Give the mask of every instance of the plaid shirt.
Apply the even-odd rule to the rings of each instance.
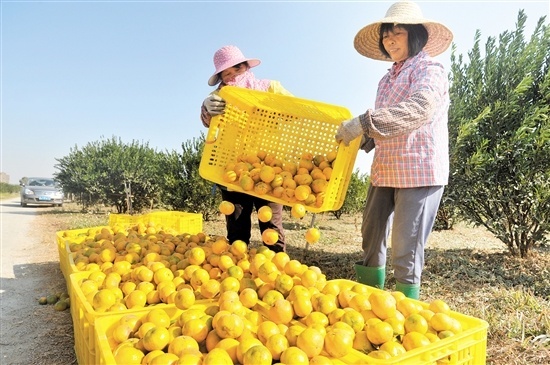
[[[375,152],[370,176],[373,186],[403,188],[443,185],[447,185],[449,170],[448,143],[448,131],[447,127],[449,102],[448,81],[443,66],[424,52],[420,52],[417,56],[407,59],[404,63],[394,64],[387,74],[379,82],[377,96],[374,110],[369,109],[366,113],[360,116],[361,123],[366,135],[374,140]]]

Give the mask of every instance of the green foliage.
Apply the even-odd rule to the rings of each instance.
[[[114,137],[109,140],[103,140],[89,143],[81,149],[76,146],[72,149],[69,155],[59,159],[56,168],[60,171],[54,176],[62,184],[66,193],[73,194],[77,200],[87,207],[96,204],[102,204],[115,207],[118,213],[140,211],[146,208],[152,209],[158,201],[159,189],[158,181],[162,178],[162,170],[159,161],[159,153],[149,147],[147,143],[142,144],[135,141],[129,144],[125,144],[119,139]]]
[[[360,174],[358,169],[351,175],[344,203],[340,209],[336,211],[332,211],[332,213],[338,220],[344,214],[355,214],[360,212],[363,210],[366,199],[368,187],[370,180],[369,174]]]
[[[215,185],[211,182],[204,179],[199,175],[199,170],[201,155],[203,149],[205,136],[202,133],[200,138],[195,138],[182,144],[182,154],[173,151],[164,155],[161,163],[163,167],[162,192],[162,201],[173,209],[176,210],[196,212],[202,214],[204,219],[208,220],[217,214],[219,204],[221,200],[220,194],[215,192]]]
[[[0,194],[5,195],[7,195],[19,193],[20,189],[20,187],[19,185],[15,185],[2,182],[0,182]]]
[[[451,105],[449,118],[451,171],[449,185],[445,191],[443,208],[450,212],[458,211],[463,219],[485,227],[508,246],[510,253],[525,256],[531,247],[545,242],[550,228],[550,126],[549,118],[550,106],[550,29],[544,22],[544,17],[540,19],[529,41],[524,40],[526,16],[521,10],[518,15],[517,28],[514,32],[504,31],[497,39],[489,37],[485,45],[484,58],[480,50],[480,32],[476,32],[474,48],[468,53],[469,63],[464,61],[462,55],[456,58],[454,49],[451,59]]]

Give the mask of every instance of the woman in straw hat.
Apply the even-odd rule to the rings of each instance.
[[[266,79],[257,79],[250,69],[259,65],[261,61],[257,59],[245,57],[238,47],[230,45],[221,48],[215,52],[213,59],[215,71],[208,81],[209,86],[218,86],[204,101],[201,110],[201,119],[204,126],[209,128],[212,117],[224,113],[225,102],[218,94],[219,90],[227,85],[287,95],[291,95],[278,81]],[[254,207],[257,211],[263,206],[269,206],[272,211],[272,219],[267,222],[258,221],[261,232],[269,228],[275,229],[278,233],[279,238],[276,244],[268,247],[272,250],[277,252],[286,250],[284,229],[282,223],[282,205],[239,192],[229,191],[224,186],[219,186],[223,200],[233,203],[235,207],[234,213],[226,216],[227,239],[231,242],[241,240],[249,244],[251,236],[251,217]]]
[[[418,5],[409,1],[392,4],[383,19],[363,27],[355,36],[354,46],[361,55],[372,59],[392,62],[389,72],[380,80],[374,108],[357,117],[341,123],[335,138],[347,145],[356,138],[362,137],[362,147],[366,152],[375,149],[366,204],[363,214],[362,231],[363,260],[356,263],[355,269],[359,281],[368,285],[383,288],[385,283],[386,249],[391,226],[392,263],[397,290],[414,299],[419,299],[421,276],[424,263],[424,247],[433,225],[449,172],[448,145],[448,128],[449,88],[447,75],[441,63],[432,58],[444,52],[452,41],[452,32],[440,23],[424,18]]]

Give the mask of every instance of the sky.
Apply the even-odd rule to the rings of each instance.
[[[140,142],[159,151],[181,151],[181,144],[206,132],[199,118],[201,102],[214,89],[206,84],[214,70],[212,58],[215,51],[225,45],[237,45],[248,58],[258,58],[263,62],[252,70],[257,77],[277,80],[297,97],[346,107],[355,117],[373,106],[378,82],[392,63],[364,58],[353,48],[353,39],[361,28],[382,18],[394,1],[46,1],[16,1],[2,0],[0,4],[1,72],[1,162],[0,171],[9,175],[9,184],[16,184],[25,176],[53,176],[57,160],[90,143],[115,137],[125,143]],[[443,1],[418,1],[425,17],[443,23],[454,32],[455,53],[465,57],[474,44],[475,32],[480,30],[482,50],[488,37],[498,37],[502,32],[515,30],[519,10],[523,9],[527,16],[525,36],[529,38],[538,20],[543,16],[550,22],[550,4],[549,0],[527,1]],[[359,150],[354,169],[369,174],[372,155]],[[451,49],[436,57],[450,70]]]

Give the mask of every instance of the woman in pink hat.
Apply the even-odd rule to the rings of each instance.
[[[225,101],[218,95],[219,90],[226,85],[234,86],[286,95],[291,95],[278,81],[266,79],[257,79],[250,69],[259,65],[261,61],[258,59],[246,58],[237,46],[229,45],[221,48],[215,52],[213,59],[216,72],[207,80],[210,86],[218,86],[203,102],[201,110],[201,119],[204,126],[208,128],[212,117],[224,113]],[[226,216],[227,239],[231,242],[241,240],[249,244],[251,236],[251,217],[254,207],[257,211],[263,206],[269,206],[273,213],[270,222],[258,222],[261,233],[268,228],[275,229],[279,235],[279,241],[274,245],[268,247],[275,252],[286,251],[284,230],[282,224],[282,205],[257,198],[247,194],[229,191],[224,186],[219,186],[223,200],[233,203],[235,207],[233,214]]]
[[[449,172],[448,135],[449,81],[443,65],[432,57],[443,53],[449,46],[453,37],[451,31],[440,23],[424,18],[418,5],[407,0],[391,5],[384,18],[361,29],[355,37],[354,46],[361,55],[372,59],[392,62],[389,72],[379,82],[375,106],[356,118],[343,122],[337,131],[336,140],[347,144],[356,138],[363,137],[362,148],[367,152],[375,148],[370,177],[371,181],[363,214],[362,231],[363,260],[354,265],[359,282],[380,288],[384,288],[387,242],[391,226],[392,263],[397,290],[414,299],[419,299],[421,276],[424,263],[424,246],[432,229]]]

